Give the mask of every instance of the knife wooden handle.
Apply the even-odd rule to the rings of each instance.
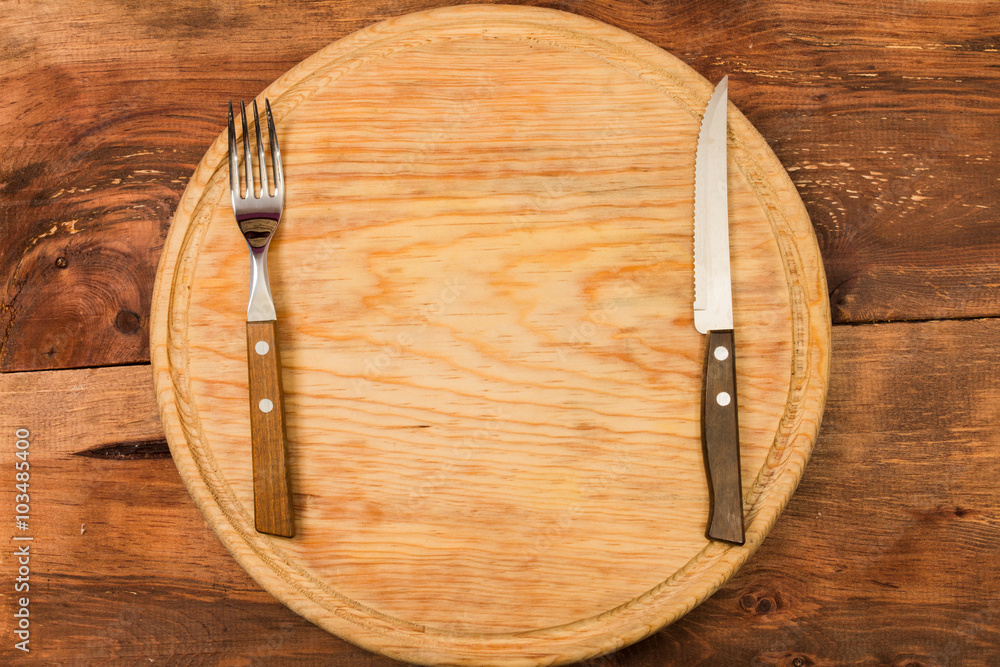
[[[733,331],[709,331],[704,376],[704,383],[702,431],[710,490],[711,516],[708,532],[708,538],[742,545],[745,541],[736,390],[734,339]]]
[[[294,536],[294,524],[285,432],[280,360],[276,337],[276,321],[246,322],[249,378],[250,413],[254,493],[255,523],[257,532],[286,537]]]

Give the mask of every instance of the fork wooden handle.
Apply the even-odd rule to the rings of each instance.
[[[247,346],[249,377],[250,415],[254,492],[255,524],[257,532],[286,537],[294,536],[294,523],[285,431],[280,362],[276,336],[276,321],[247,322]]]

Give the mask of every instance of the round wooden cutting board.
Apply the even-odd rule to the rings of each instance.
[[[700,435],[700,393],[705,340],[693,327],[693,187],[696,138],[712,84],[658,47],[607,25],[554,10],[500,6],[463,6],[423,12],[371,26],[321,50],[261,93],[272,102],[284,162],[287,205],[270,253],[271,285],[277,307],[297,534],[292,540],[254,532],[245,327],[250,261],[231,209],[224,133],[209,149],[180,202],[159,266],[153,310],[152,353],[159,407],[174,460],[198,507],[240,564],[275,597],[314,623],[368,649],[420,664],[556,665],[598,655],[636,641],[683,615],[721,586],[759,545],[793,492],[813,446],[825,399],[831,338],[825,280],[814,232],[794,187],[767,145],[734,106],[729,107],[729,188],[746,546],[707,541],[708,491]]]

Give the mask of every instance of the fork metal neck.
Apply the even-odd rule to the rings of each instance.
[[[252,261],[250,295],[247,317],[247,322],[266,321],[272,321],[277,319],[269,284],[267,264],[267,245],[262,248],[250,247]]]

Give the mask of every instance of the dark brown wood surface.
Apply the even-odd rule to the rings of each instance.
[[[1000,468],[998,315],[1000,310],[1000,155],[1000,10],[989,0],[866,3],[859,0],[541,3],[604,21],[660,45],[712,80],[730,75],[730,98],[758,128],[792,176],[815,224],[826,265],[835,325],[832,378],[824,427],[803,482],[768,539],[737,576],[684,620],[591,666],[727,665],[994,665],[1000,663]],[[0,0],[0,129],[0,468],[0,505],[14,524],[14,431],[31,430],[31,654],[14,649],[14,543],[0,548],[0,662],[7,664],[333,664],[353,667],[396,664],[333,638],[278,604],[239,568],[205,525],[168,457],[155,412],[148,363],[148,315],[155,266],[172,211],[198,159],[224,126],[226,100],[252,97],[281,73],[330,42],[374,21],[442,4],[413,0],[390,3],[332,2],[17,2]]]

